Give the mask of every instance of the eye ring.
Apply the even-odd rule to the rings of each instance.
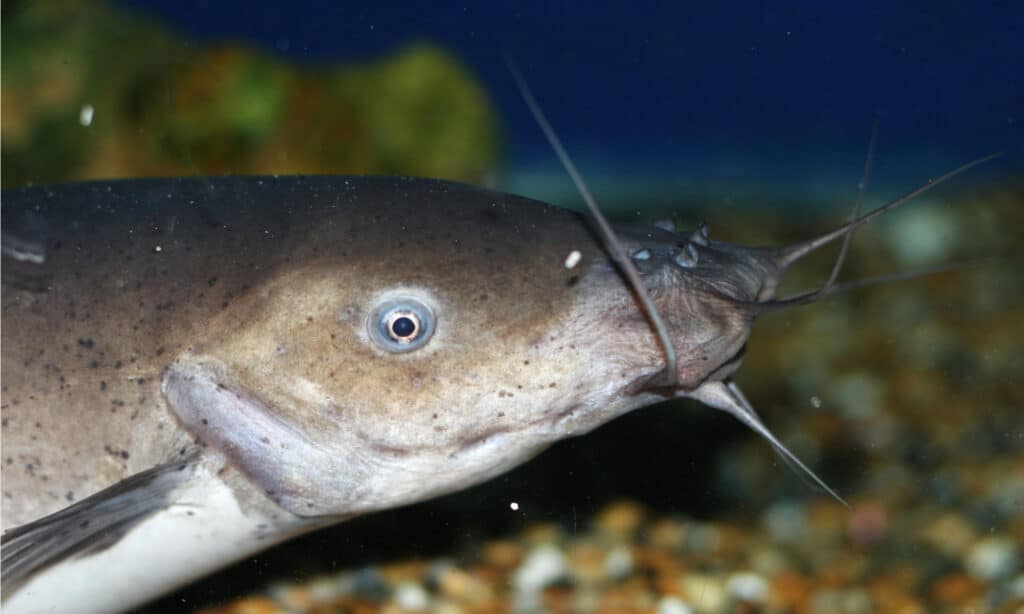
[[[428,342],[433,333],[435,321],[433,313],[428,306],[416,299],[405,297],[389,300],[379,305],[371,311],[367,324],[370,339],[380,348],[391,353],[403,353],[418,349]]]
[[[394,310],[389,313],[383,323],[385,331],[391,339],[397,343],[406,344],[415,341],[419,336],[422,326],[419,316],[415,312],[407,310]]]

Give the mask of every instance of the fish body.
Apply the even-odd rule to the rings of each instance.
[[[661,352],[645,317],[584,216],[527,199],[447,182],[415,179],[338,177],[117,180],[15,190],[3,194],[4,255],[3,322],[3,500],[5,611],[129,607],[284,538],[352,516],[419,501],[481,482],[526,460],[558,439],[585,432],[627,411],[667,397],[644,384],[662,368]],[[428,309],[432,334],[423,348],[395,352],[374,342],[373,310],[396,301],[411,301]],[[659,305],[681,300],[669,258],[681,249],[679,235],[654,228],[627,231],[625,245],[653,251],[651,286],[660,288]],[[741,347],[747,331],[720,314],[696,336],[697,323],[675,308],[669,319],[689,350],[709,355]],[[717,361],[681,362],[679,379],[696,384]],[[125,493],[117,487],[135,476],[143,476]],[[565,258],[575,251],[580,262],[568,269]]]
[[[587,216],[528,199],[460,184],[424,179],[327,176],[149,179],[33,187],[3,192],[2,456],[3,606],[5,612],[125,610],[277,542],[353,516],[409,504],[477,484],[524,462],[555,441],[589,431],[626,412],[670,398],[688,397],[732,414],[764,436],[787,458],[800,464],[767,430],[729,377],[739,367],[752,324],[762,312],[815,299],[815,293],[784,302],[773,298],[781,275],[794,260],[901,203],[903,198],[816,239],[783,247],[749,248],[711,239],[705,227],[683,234],[658,226],[619,227],[615,235],[641,281],[632,287]],[[645,292],[662,319],[660,337],[637,294]],[[658,340],[671,339],[672,361]]]

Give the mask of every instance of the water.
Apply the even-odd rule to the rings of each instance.
[[[777,243],[805,237],[842,219],[855,194],[873,121],[879,120],[881,141],[867,203],[873,207],[973,157],[1000,150],[1005,156],[859,234],[847,272],[850,278],[975,257],[999,258],[965,272],[866,291],[758,322],[739,381],[775,431],[853,504],[845,510],[804,485],[743,428],[694,404],[658,406],[626,416],[583,438],[564,441],[534,461],[492,482],[443,499],[355,520],[273,550],[155,603],[150,612],[187,610],[310,578],[332,577],[331,590],[376,607],[390,598],[408,605],[457,601],[438,578],[460,571],[472,580],[498,573],[492,601],[464,598],[463,612],[531,602],[510,587],[532,558],[567,552],[569,571],[552,573],[544,603],[598,604],[616,590],[640,610],[726,612],[767,599],[812,611],[886,611],[912,604],[930,611],[991,611],[1024,601],[1024,432],[1021,421],[1024,338],[1019,242],[1022,223],[1024,12],[1021,7],[932,4],[895,8],[884,2],[829,5],[813,2],[676,5],[641,1],[591,7],[575,4],[409,6],[136,0],[115,4],[77,3],[66,8],[119,28],[26,25],[17,19],[41,14],[33,2],[4,4],[4,186],[128,174],[363,172],[443,176],[485,184],[571,207],[579,200],[515,90],[502,54],[514,56],[600,201],[619,219],[709,221],[713,236],[743,243]],[[795,289],[810,287],[828,271],[825,255],[788,282]],[[510,548],[508,569],[502,568],[494,543]],[[587,555],[605,562],[589,572]]]

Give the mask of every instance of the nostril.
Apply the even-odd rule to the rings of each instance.
[[[673,261],[679,266],[685,268],[694,268],[699,262],[699,255],[696,249],[692,243],[687,243],[685,248],[673,254]]]
[[[709,233],[708,228],[705,223],[701,223],[689,238],[690,242],[694,243],[703,247],[709,246]]]

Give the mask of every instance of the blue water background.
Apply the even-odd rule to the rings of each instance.
[[[498,177],[502,187],[558,201],[572,190],[519,96],[503,60],[503,53],[515,56],[561,136],[604,199],[669,198],[683,194],[741,199],[759,194],[805,204],[856,186],[873,120],[880,120],[881,133],[874,186],[880,192],[908,187],[974,157],[1001,150],[1005,157],[974,176],[983,179],[1020,175],[1024,165],[1024,3],[1020,2],[740,2],[473,2],[252,2],[236,0],[129,0],[121,4],[143,9],[199,40],[244,40],[306,63],[373,58],[413,41],[431,40],[456,53],[482,81],[502,116],[506,155]]]

